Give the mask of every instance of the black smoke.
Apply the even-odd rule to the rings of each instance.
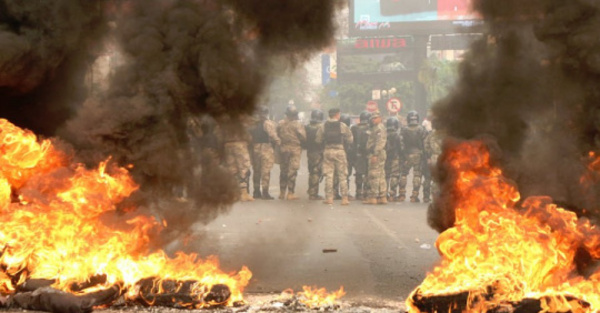
[[[262,92],[269,81],[273,60],[283,58],[293,65],[305,60],[313,53],[331,44],[335,28],[333,18],[336,8],[343,2],[338,0],[146,0],[16,1],[0,0],[0,101],[2,108],[0,115],[19,125],[47,135],[59,135],[74,146],[80,161],[91,165],[110,156],[116,164],[133,166],[131,172],[141,188],[125,207],[130,204],[143,207],[167,219],[170,228],[183,229],[196,222],[208,222],[235,202],[239,191],[234,180],[222,167],[214,166],[192,149],[197,139],[190,132],[190,122],[210,116],[219,121],[239,121],[245,115],[252,113]],[[122,53],[122,63],[111,75],[108,88],[105,92],[89,94],[84,87],[85,74],[108,42]]]
[[[32,1],[17,1],[1,0],[0,8],[0,117],[7,118],[12,122],[45,135],[52,135],[56,128],[72,115],[74,108],[85,99],[84,79],[87,71],[102,49],[101,39],[107,28],[105,23],[102,2],[82,0]]]
[[[452,138],[467,140],[485,137],[492,147],[494,162],[502,167],[506,176],[517,183],[522,199],[534,195],[549,195],[559,204],[596,222],[600,221],[600,188],[598,174],[588,171],[589,153],[600,151],[600,88],[600,3],[586,0],[562,1],[555,0],[507,1],[480,0],[473,3],[485,20],[485,36],[473,45],[461,65],[459,82],[451,94],[433,107],[436,124]],[[444,164],[440,162],[436,170],[436,178],[443,188],[441,194],[429,210],[429,224],[437,230],[442,232],[454,223],[451,188]]]

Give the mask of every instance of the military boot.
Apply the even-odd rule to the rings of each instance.
[[[431,193],[429,192],[425,192],[424,190],[423,194],[423,198],[422,198],[424,203],[428,203],[431,202]]]
[[[253,195],[253,196],[255,199],[259,199],[263,197],[262,196],[260,189],[255,189]]]
[[[357,191],[356,194],[355,199],[358,200],[362,200],[364,199],[363,195],[361,191]]]
[[[377,203],[378,204],[387,204],[388,202],[387,197],[383,196],[385,197],[382,197],[378,198]]]
[[[342,200],[341,205],[348,205],[350,204],[349,199],[349,197],[345,196],[347,197],[342,197]]]
[[[413,192],[413,193],[410,199],[410,202],[415,203],[421,202],[420,201],[418,197],[418,193]]]
[[[246,189],[242,189],[241,194],[241,196],[240,201],[245,202],[255,201],[253,200],[255,199],[251,196],[250,195]]]
[[[278,198],[280,200],[284,200],[286,197],[286,192],[285,190],[281,190]]]
[[[316,200],[324,200],[324,197],[323,197],[319,195],[310,195],[309,198],[309,200],[315,201]]]
[[[397,198],[398,198],[396,194],[392,193],[389,193],[388,196],[388,201],[391,202],[395,202]]]
[[[297,196],[292,192],[288,192],[286,199],[287,200],[297,200],[300,198]]]
[[[405,200],[405,195],[401,194],[403,195],[399,195],[397,198],[397,202],[404,202]]]
[[[329,198],[325,200],[322,202],[325,204],[332,205],[333,203],[333,199],[331,198]]]
[[[262,199],[267,200],[272,200],[275,198],[273,197],[269,194],[268,188],[263,188]]]
[[[366,204],[377,204],[377,199],[375,198],[367,198],[361,203]]]
[[[356,184],[356,188],[355,197],[356,200],[363,200],[363,197],[362,192],[363,194],[362,188],[360,188],[358,184]]]

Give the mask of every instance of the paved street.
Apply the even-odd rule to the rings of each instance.
[[[420,282],[439,259],[434,243],[437,234],[426,225],[426,204],[398,203],[370,206],[353,201],[350,206],[340,206],[340,201],[336,201],[332,207],[319,201],[309,201],[306,194],[307,174],[303,167],[298,178],[298,194],[302,197],[299,201],[263,200],[236,204],[229,214],[221,216],[207,226],[197,226],[199,240],[187,247],[187,251],[199,252],[201,256],[218,255],[224,268],[228,270],[235,270],[246,264],[255,275],[246,292],[278,292],[288,288],[301,291],[301,285],[314,285],[336,290],[342,284],[347,292],[346,298],[362,298],[371,297],[402,301]],[[272,195],[278,196],[278,165],[272,173]]]

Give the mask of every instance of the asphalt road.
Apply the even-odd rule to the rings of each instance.
[[[264,200],[236,204],[229,214],[221,216],[208,225],[195,228],[200,239],[191,243],[184,250],[198,252],[201,256],[218,255],[224,269],[234,271],[246,264],[254,274],[246,293],[279,292],[288,288],[301,291],[302,285],[312,285],[334,289],[344,286],[349,300],[372,297],[396,301],[403,300],[418,285],[439,259],[434,243],[438,234],[426,225],[426,204],[405,202],[385,205],[364,205],[358,201],[353,201],[350,206],[341,206],[338,200],[331,206],[318,201],[308,201],[307,190],[307,171],[302,167],[298,177],[298,193],[302,199],[296,201]],[[272,195],[278,196],[278,166],[276,165],[272,174]]]

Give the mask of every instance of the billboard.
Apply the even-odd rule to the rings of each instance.
[[[354,36],[367,36],[401,34],[414,34],[418,33],[429,34],[434,34],[469,32],[476,32],[476,26],[483,24],[478,15],[472,12],[471,7],[472,0],[349,0],[352,23],[350,23],[350,33]]]
[[[337,49],[338,53],[337,62],[337,67],[340,80],[358,80],[365,79],[363,75],[370,75],[383,80],[387,80],[395,78],[405,78],[412,75],[417,67],[414,55],[414,45],[412,37],[396,37],[365,37],[340,40],[337,43]]]

